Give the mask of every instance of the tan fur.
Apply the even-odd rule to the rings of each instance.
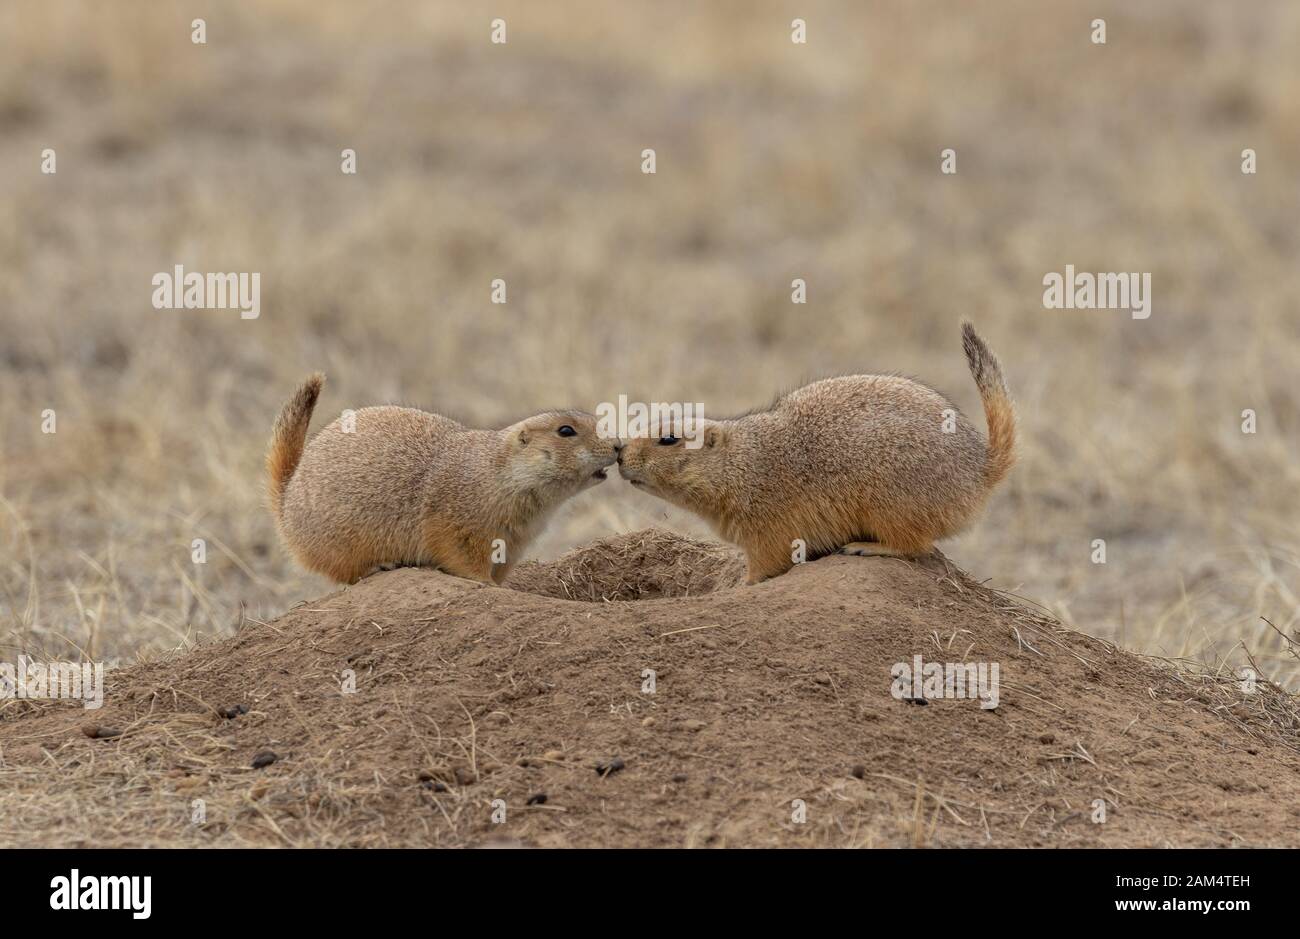
[[[322,373],[314,373],[299,388],[283,408],[273,427],[271,443],[267,453],[268,494],[273,514],[278,518],[280,514],[285,486],[293,475],[302,453],[311,416],[325,379]]]
[[[275,426],[267,459],[271,504],[283,542],[304,566],[341,582],[352,583],[382,565],[429,566],[485,583],[500,583],[560,503],[603,479],[603,468],[615,462],[616,443],[598,438],[594,416],[582,411],[545,412],[500,430],[469,429],[448,418],[411,408],[388,406],[363,408],[354,412],[355,429],[346,433],[342,417],[324,427],[304,449],[307,427],[323,378],[315,374],[287,402]],[[504,563],[493,563],[495,539],[504,541]],[[565,424],[575,428],[576,436],[561,437],[556,431]]]
[[[782,573],[793,566],[794,541],[803,540],[808,560],[857,542],[874,542],[895,555],[918,556],[932,552],[935,541],[959,532],[975,518],[993,487],[1014,464],[1015,414],[998,361],[968,323],[963,325],[963,344],[984,405],[989,431],[988,440],[938,392],[905,377],[876,375],[824,379],[785,395],[770,410],[730,420],[704,422],[702,448],[690,450],[683,440],[663,445],[658,435],[627,441],[619,456],[620,474],[635,486],[703,517],[726,539],[746,550],[751,584]],[[946,409],[956,417],[953,432],[943,431]]]

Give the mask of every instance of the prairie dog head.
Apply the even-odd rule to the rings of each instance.
[[[605,479],[604,468],[616,462],[619,441],[599,437],[594,415],[580,411],[559,411],[534,415],[503,430],[509,455],[508,477],[518,490],[549,491],[560,496],[569,496],[598,484]]]
[[[728,423],[704,419],[700,419],[695,429],[700,445],[695,448],[688,447],[682,429],[665,424],[648,435],[627,440],[618,455],[619,473],[633,486],[674,504],[706,516],[712,515],[729,502],[725,471],[732,434]]]

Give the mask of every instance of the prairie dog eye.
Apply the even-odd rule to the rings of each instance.
[[[662,446],[670,446],[676,443],[680,439],[672,435],[665,435],[658,439],[658,444]]]
[[[576,430],[570,425],[562,425],[557,430],[557,434],[562,437],[571,437],[576,435]]]

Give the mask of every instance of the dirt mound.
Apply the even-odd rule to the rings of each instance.
[[[742,566],[734,551],[652,531],[599,542],[550,564],[523,565],[509,588],[486,587],[421,569],[388,572],[182,655],[110,672],[105,706],[97,712],[58,702],[6,701],[0,707],[0,841],[49,845],[592,845],[596,846],[801,845],[1300,845],[1300,726],[1294,701],[1266,683],[1245,694],[1237,682],[1161,665],[1073,632],[956,570],[938,571],[887,558],[825,557],[756,587],[736,586]],[[897,664],[924,661],[998,664],[997,708],[970,697],[912,701],[890,694]]]
[[[542,596],[581,601],[624,601],[697,596],[727,587],[739,586],[745,581],[746,565],[742,553],[722,545],[694,540],[656,529],[651,529],[587,545],[549,563],[525,562],[512,572],[507,587]]]

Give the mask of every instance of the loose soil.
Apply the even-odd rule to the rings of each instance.
[[[950,564],[832,555],[757,586],[743,586],[743,559],[730,548],[651,530],[599,541],[550,563],[522,564],[505,587],[488,587],[422,569],[391,570],[295,608],[271,623],[244,622],[235,636],[154,661],[110,671],[104,708],[21,700],[0,701],[0,842],[7,844],[135,846],[1300,846],[1300,724],[1295,700],[1264,681],[1247,694],[1238,679],[1137,656],[1065,628],[1029,603],[981,585]],[[892,668],[919,655],[926,661],[999,665],[998,707],[970,699],[909,700],[891,695]]]

